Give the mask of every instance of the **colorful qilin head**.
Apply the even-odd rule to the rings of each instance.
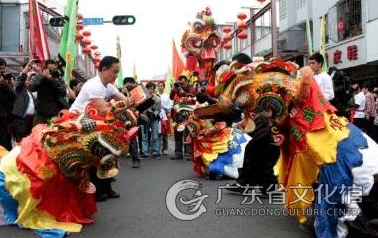
[[[186,31],[182,37],[181,44],[182,42],[182,51],[186,54],[187,58],[187,68],[191,71],[196,71],[197,61],[202,72],[202,76],[210,80],[212,80],[214,76],[212,74],[212,68],[216,59],[217,50],[220,45],[220,38],[215,31],[215,27],[214,20],[211,10],[207,7],[204,11],[198,13],[195,21],[191,23],[190,29]]]
[[[88,104],[83,114],[62,111],[60,115],[51,120],[51,124],[44,132],[42,139],[43,146],[48,154],[58,165],[60,170],[67,178],[74,179],[79,179],[84,177],[90,167],[97,167],[97,176],[100,178],[106,178],[113,177],[118,174],[118,157],[127,153],[130,141],[135,135],[137,130],[134,126],[136,125],[136,119],[134,115],[126,106],[125,102],[108,103],[94,100]]]
[[[275,60],[271,62],[263,62],[253,66],[253,72],[246,74],[236,74],[230,83],[229,81],[219,99],[219,106],[222,108],[226,108],[232,106],[244,111],[247,117],[250,113],[263,115],[273,119],[280,125],[288,115],[288,111],[293,102],[296,98],[303,83],[301,75],[297,70],[298,66],[293,63],[280,60]]]

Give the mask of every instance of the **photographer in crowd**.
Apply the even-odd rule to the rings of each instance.
[[[15,95],[10,79],[11,79],[10,74],[5,74],[6,62],[0,57],[0,136],[0,145],[8,150],[12,150],[11,137],[11,129],[12,119],[11,112],[13,108],[13,104]]]
[[[146,87],[151,96],[154,101],[154,105],[147,109],[145,112],[141,113],[141,116],[148,118],[146,122],[141,126],[142,138],[142,157],[148,157],[149,151],[154,159],[158,159],[160,156],[160,151],[159,128],[159,124],[161,108],[161,101],[160,96],[156,94],[155,89],[156,91],[156,85],[152,82],[146,83]],[[150,137],[148,136],[150,132]],[[142,115],[145,114],[146,116]]]
[[[32,60],[24,66],[23,70],[17,78],[15,84],[15,91],[16,95],[14,103],[12,112],[14,120],[13,131],[13,135],[17,142],[19,142],[25,137],[30,134],[33,126],[33,122],[35,111],[35,98],[29,90],[32,81],[35,76],[38,72],[36,64],[37,60]]]
[[[45,61],[42,73],[39,75],[35,76],[35,80],[31,83],[30,91],[37,92],[37,98],[35,108],[35,115],[33,125],[35,125],[43,123],[47,123],[47,121],[58,114],[60,110],[68,108],[68,104],[65,98],[66,96],[67,89],[63,79],[60,76],[58,69],[57,70],[58,65],[56,61],[50,59]]]
[[[188,111],[184,110],[172,110],[172,118],[175,124],[174,130],[175,146],[175,156],[170,158],[173,160],[183,160],[185,152],[190,158],[191,152],[192,154],[191,148],[191,144],[188,143],[184,145],[184,140],[189,134],[187,130],[180,130],[179,125],[183,122],[188,119],[189,115]],[[191,105],[195,104],[195,100],[193,99],[196,93],[193,87],[189,84],[189,80],[184,74],[178,77],[176,84],[174,82],[174,87],[170,94],[170,99],[173,100],[175,105],[179,105],[182,104],[187,105]]]

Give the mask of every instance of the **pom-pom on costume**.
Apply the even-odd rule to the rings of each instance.
[[[126,130],[126,126],[135,125],[136,119],[127,109],[127,105],[123,102],[118,102],[113,104],[99,105],[95,100],[87,105],[85,113],[81,114],[62,111],[59,116],[52,119],[49,125],[39,125],[34,128],[30,136],[23,139],[20,144],[7,153],[3,153],[0,162],[0,224],[16,224],[23,228],[33,229],[40,237],[63,237],[69,232],[79,232],[83,224],[89,224],[94,222],[91,217],[96,211],[94,195],[96,188],[88,179],[88,170],[94,166],[97,170],[97,177],[102,178],[109,178],[118,174],[118,156],[127,153],[129,141],[135,136],[137,129],[133,128]]]
[[[192,118],[186,123],[193,138],[193,170],[200,175],[209,175],[209,178],[225,176],[235,179],[239,177],[238,169],[243,166],[243,159],[245,147],[250,139],[248,135],[235,128],[226,127],[225,122],[214,122],[211,120],[197,120]]]

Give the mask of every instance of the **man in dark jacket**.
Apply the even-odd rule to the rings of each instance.
[[[10,82],[10,78],[6,78],[5,72],[1,71],[0,74],[0,145],[8,150],[12,150],[11,137],[11,131],[10,126],[12,122],[12,118],[11,113],[13,107],[13,103],[15,96],[14,91],[12,87]],[[0,58],[0,69],[5,69],[6,65],[5,61]]]
[[[21,73],[16,80],[15,85],[15,91],[16,95],[14,103],[12,112],[14,119],[13,123],[14,125],[14,129],[13,134],[17,142],[19,142],[25,137],[29,135],[33,126],[33,120],[35,112],[35,100],[32,94],[29,90],[31,83],[31,78],[35,76],[35,72],[34,74],[31,72],[34,61],[32,60],[26,65]]]
[[[30,87],[30,91],[37,92],[37,97],[35,110],[36,112],[33,123],[33,125],[44,123],[48,123],[46,122],[61,111],[60,110],[68,108],[68,104],[65,98],[67,91],[67,89],[63,79],[61,78],[57,69],[58,63],[54,60],[46,60],[44,66],[42,74],[36,76]]]

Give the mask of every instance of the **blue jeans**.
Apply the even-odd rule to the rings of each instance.
[[[160,149],[160,143],[158,130],[159,122],[158,120],[151,120],[149,124],[148,125],[144,125],[141,127],[142,131],[142,153],[147,155],[149,150],[149,139],[148,135],[149,131],[151,132],[150,149],[152,155],[159,155]]]

